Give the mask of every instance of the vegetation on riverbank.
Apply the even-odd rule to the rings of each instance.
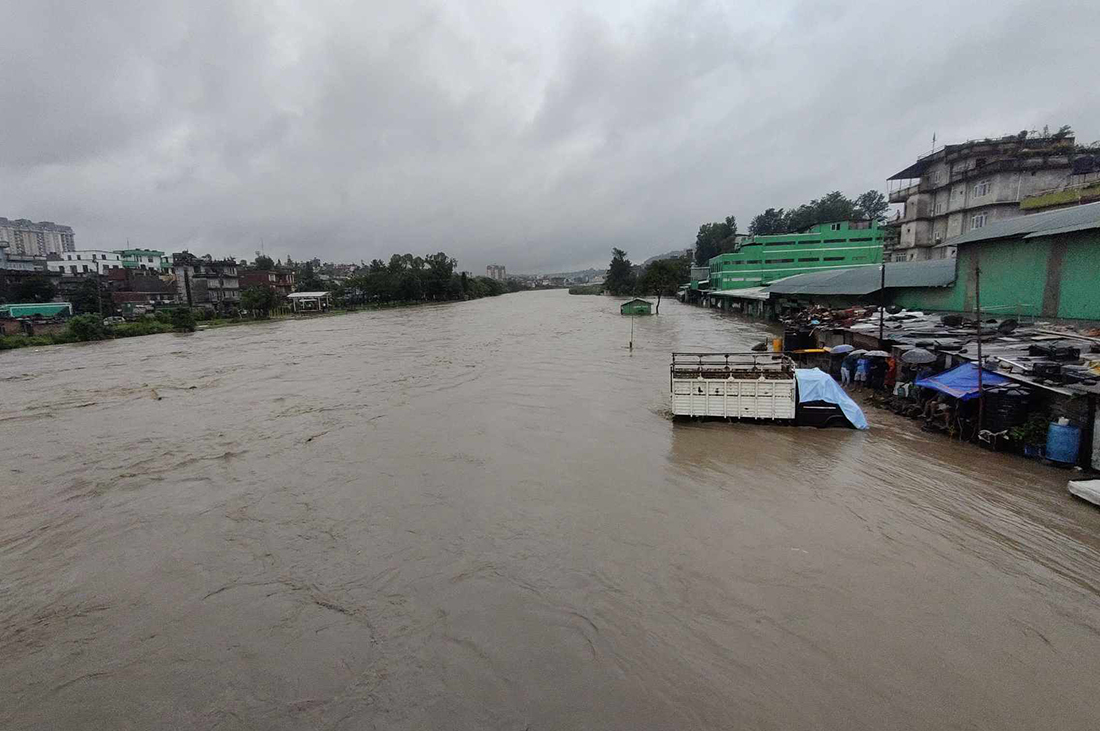
[[[193,332],[198,329],[209,329],[252,324],[265,321],[327,317],[353,313],[433,304],[432,300],[380,300],[362,304],[347,304],[332,309],[325,313],[295,314],[286,309],[258,310],[254,316],[217,317],[208,310],[183,307],[162,310],[153,315],[147,315],[138,320],[114,325],[104,325],[102,318],[93,314],[79,315],[70,319],[66,328],[60,332],[37,335],[0,335],[0,351],[29,347],[36,347],[178,332]],[[500,295],[510,290],[501,282],[479,277],[471,279],[470,291],[481,293],[478,297]],[[493,283],[488,285],[474,279]]]

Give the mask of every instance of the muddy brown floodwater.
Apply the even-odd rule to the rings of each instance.
[[[669,421],[667,354],[676,349],[745,349],[760,338],[759,326],[666,301],[659,317],[637,319],[635,351],[626,350],[629,328],[613,300],[553,291],[448,305],[0,353],[0,728],[7,729],[937,729],[1096,729],[1100,716],[1100,512],[1067,496],[1069,473],[947,442],[884,413],[870,413],[871,432]]]

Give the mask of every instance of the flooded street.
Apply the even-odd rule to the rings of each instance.
[[[636,319],[635,352],[626,350],[631,325],[610,298],[570,296],[560,289],[427,307],[0,353],[0,728],[7,729],[799,729],[1091,729],[1100,715],[1100,511],[1067,496],[1070,473],[948,442],[884,412],[868,411],[871,431],[671,422],[666,413],[671,350],[744,350],[762,338],[759,326],[665,300],[659,317]]]

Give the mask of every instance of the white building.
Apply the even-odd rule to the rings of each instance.
[[[14,255],[44,255],[75,251],[74,235],[71,227],[46,221],[36,223],[26,219],[8,219],[0,216],[0,244],[7,243],[10,247],[10,253]]]
[[[121,269],[123,266],[120,254],[116,252],[101,250],[81,250],[61,253],[61,259],[51,259],[46,262],[49,271],[55,271],[65,275],[81,275],[90,273],[105,274],[112,269]]]

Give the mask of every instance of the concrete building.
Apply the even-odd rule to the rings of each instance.
[[[242,270],[239,274],[239,284],[242,289],[254,286],[263,286],[271,289],[281,296],[285,297],[293,292],[296,284],[296,277],[293,270],[276,268],[272,270]]]
[[[486,276],[491,279],[502,281],[506,280],[506,267],[503,265],[491,264],[486,267]]]
[[[897,228],[897,238],[886,258],[891,261],[911,261],[954,256],[954,247],[939,247],[943,242],[995,222],[1025,215],[1020,203],[1028,198],[1097,180],[1097,157],[1078,148],[1072,135],[1029,136],[1022,133],[997,139],[972,140],[961,144],[948,145],[923,157],[888,178],[889,202],[904,205],[897,218],[888,224]]]
[[[6,242],[0,242],[0,301],[16,296],[21,283],[30,278],[40,277],[47,277],[52,281],[57,280],[57,275],[47,271],[46,258],[42,256],[12,253],[10,245]]]
[[[46,271],[46,258],[41,256],[12,253],[10,245],[5,242],[0,242],[0,270],[7,271],[40,272]]]
[[[45,256],[49,254],[58,254],[75,251],[74,234],[71,227],[44,221],[36,223],[26,219],[10,220],[0,216],[0,245],[8,243],[12,254]]]
[[[180,302],[195,307],[204,307],[219,310],[232,308],[239,305],[240,297],[240,287],[236,261],[232,258],[221,260],[214,260],[208,255],[204,257],[197,257],[186,251],[172,255],[174,273]]]
[[[159,273],[166,273],[171,269],[170,262],[164,251],[137,248],[133,249],[115,250],[121,259],[122,266],[129,269],[152,271]]]
[[[77,276],[93,273],[98,274],[105,274],[114,269],[121,269],[123,265],[120,255],[116,252],[103,250],[80,250],[61,253],[58,258],[51,258],[46,263],[48,270],[54,272],[58,272],[64,275]]]
[[[154,270],[123,267],[111,270],[107,278],[107,289],[116,310],[127,316],[133,316],[150,313],[159,307],[179,304],[179,295],[175,284],[169,276],[162,277]]]

